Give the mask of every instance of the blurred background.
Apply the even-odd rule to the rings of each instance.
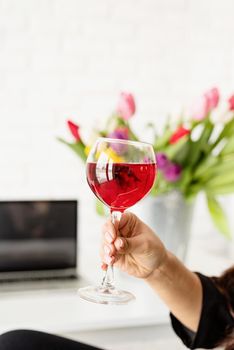
[[[95,1],[57,0],[25,1],[1,0],[0,23],[1,62],[0,97],[0,114],[1,118],[0,139],[0,174],[1,196],[36,193],[50,195],[62,194],[75,196],[80,194],[79,181],[83,176],[79,163],[69,151],[57,142],[56,136],[65,136],[66,131],[65,120],[69,118],[75,120],[86,132],[109,115],[115,105],[120,91],[131,91],[137,100],[137,114],[134,124],[140,131],[147,121],[152,121],[160,128],[169,113],[180,112],[184,106],[209,87],[218,86],[224,96],[232,94],[234,82],[234,50],[231,39],[234,28],[232,18],[233,2],[229,0],[220,1],[156,0]]]
[[[71,198],[80,201],[79,230],[81,249],[91,261],[89,270],[81,258],[80,265],[81,271],[97,272],[99,232],[93,232],[102,222],[95,212],[92,193],[86,184],[84,164],[74,154],[57,141],[56,137],[72,138],[66,126],[66,120],[71,119],[78,123],[85,138],[94,126],[102,124],[113,110],[120,91],[129,91],[134,94],[137,105],[137,112],[132,125],[138,134],[143,133],[146,122],[153,122],[156,128],[161,129],[169,113],[176,116],[201,93],[214,86],[220,89],[222,97],[226,98],[234,92],[234,47],[233,43],[234,25],[233,19],[234,5],[233,0],[85,0],[0,0],[0,199]],[[218,273],[226,267],[227,258],[233,261],[233,241],[227,241],[212,227],[202,194],[197,200],[188,259],[188,266],[212,273]],[[233,195],[223,200],[233,229]],[[208,260],[205,264],[199,253],[211,253],[215,260]]]

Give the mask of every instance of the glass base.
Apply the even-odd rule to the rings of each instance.
[[[80,288],[78,291],[79,296],[83,299],[87,301],[88,301],[101,304],[110,304],[115,305],[122,304],[126,304],[135,299],[135,297],[132,293],[125,291],[117,289],[114,287],[101,287],[87,286],[89,287]]]

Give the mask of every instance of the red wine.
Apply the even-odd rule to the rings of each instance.
[[[132,206],[140,200],[149,192],[153,185],[156,174],[156,164],[116,163],[87,163],[87,180],[89,185],[96,196],[113,210],[123,211],[127,208]]]

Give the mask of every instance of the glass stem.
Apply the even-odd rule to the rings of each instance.
[[[104,275],[102,282],[102,287],[107,288],[114,288],[114,269],[113,265],[108,265],[107,269]],[[121,219],[122,213],[118,211],[111,211],[111,220],[117,231],[118,233],[118,227],[120,219]]]

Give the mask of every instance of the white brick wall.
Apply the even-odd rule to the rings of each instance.
[[[55,136],[70,136],[66,130],[65,121],[68,117],[74,119],[86,129],[91,128],[97,120],[107,117],[115,105],[120,90],[130,90],[135,94],[138,104],[138,112],[135,120],[139,128],[150,120],[161,126],[168,112],[180,111],[183,105],[204,90],[216,84],[225,95],[234,91],[234,23],[233,19],[234,5],[233,0],[59,0],[0,0],[0,198],[44,196],[52,197],[71,196],[92,197],[85,183],[83,168],[77,158],[67,149],[56,141]]]

